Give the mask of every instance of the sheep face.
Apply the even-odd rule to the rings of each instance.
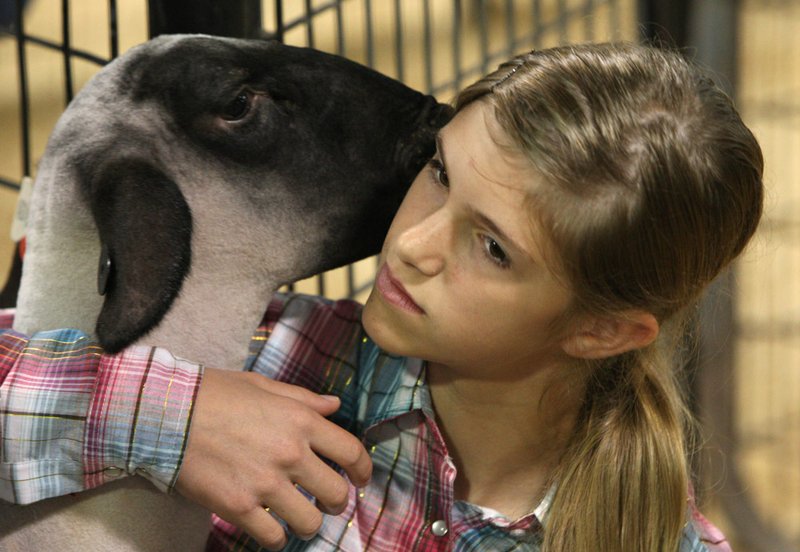
[[[17,318],[23,332],[66,325],[81,327],[92,317],[101,343],[111,352],[132,343],[159,325],[191,281],[197,281],[198,301],[209,301],[214,291],[246,289],[246,282],[262,281],[271,288],[377,253],[393,214],[414,177],[434,151],[434,135],[452,114],[450,108],[368,68],[336,56],[272,42],[186,35],[161,37],[134,48],[99,72],[79,93],[57,124],[37,176]],[[54,295],[65,304],[53,306]]]

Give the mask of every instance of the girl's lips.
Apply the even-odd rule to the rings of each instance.
[[[385,262],[381,268],[376,278],[376,287],[386,301],[392,305],[404,310],[417,314],[424,314],[425,311],[418,305],[414,301],[399,281],[394,278],[388,266]]]

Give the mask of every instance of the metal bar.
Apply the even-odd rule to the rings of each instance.
[[[337,32],[336,53],[339,55],[343,55],[345,50],[345,40],[344,21],[341,3],[343,0],[337,0],[335,6],[335,14],[337,26]]]
[[[10,180],[0,177],[0,186],[14,190],[19,190],[21,186],[18,182],[14,182]]]
[[[312,15],[314,12],[311,0],[304,0],[305,4],[305,10],[306,16],[305,20],[306,26],[306,39],[308,47],[313,48],[314,46],[313,19]]]
[[[402,13],[400,4],[400,0],[395,0],[394,4],[395,22],[395,56],[397,75],[398,80],[403,81],[405,73],[404,71],[403,54],[403,42],[402,19]]]
[[[431,94],[433,87],[433,62],[432,39],[432,32],[430,6],[430,0],[423,0],[423,35],[424,45],[425,67],[425,81],[426,93]]]
[[[612,33],[614,39],[619,39],[620,35],[620,28],[619,23],[620,19],[618,1],[616,0],[609,0],[609,8],[610,16],[612,23]]]
[[[118,27],[117,4],[117,0],[109,0],[109,31],[110,53],[111,60],[119,56],[119,38]]]
[[[275,0],[275,9],[276,25],[276,29],[274,37],[277,41],[283,42],[286,28],[283,21],[283,0]]]
[[[102,66],[108,63],[109,60],[83,50],[71,49],[69,54],[73,58],[77,58],[92,62]],[[62,51],[62,45],[42,38],[28,35],[23,37],[27,43],[33,44],[58,51]]]
[[[18,246],[14,248],[14,254],[12,262],[11,269],[7,275],[5,285],[0,292],[0,308],[13,307],[16,305],[20,284],[22,269],[22,260],[20,254],[20,249]]]
[[[317,281],[317,295],[325,295],[325,276],[322,274],[318,274],[316,279]]]
[[[347,298],[354,298],[356,294],[355,285],[355,270],[353,264],[346,265]]]
[[[481,59],[480,64],[480,74],[486,74],[488,67],[489,48],[488,41],[488,18],[486,14],[486,4],[485,0],[478,0],[477,4],[478,14],[478,19],[479,41]]]
[[[585,0],[583,14],[585,26],[585,35],[584,39],[587,41],[592,41],[594,38],[594,19],[592,16],[595,8],[593,0]]]
[[[24,31],[23,0],[16,0],[16,17],[17,57],[20,92],[20,116],[22,148],[23,175],[31,175],[30,140],[30,115],[29,111],[30,107],[28,85],[26,71],[26,56],[25,52],[26,38]]]
[[[506,57],[510,57],[516,53],[517,47],[516,34],[515,17],[514,0],[506,0],[505,4],[506,8],[506,25],[508,42],[507,45],[507,53]]]
[[[557,19],[558,23],[559,37],[559,41],[561,44],[565,44],[568,38],[567,31],[568,13],[568,9],[566,5],[566,0],[558,0],[557,5],[558,15]]]
[[[454,0],[453,27],[453,36],[452,47],[454,74],[454,81],[453,83],[456,89],[460,89],[463,76],[461,64],[461,57],[460,53],[461,43],[461,29],[462,17],[461,4],[460,0]]]
[[[543,32],[540,0],[533,0],[532,19],[533,36],[532,37],[533,43],[535,47],[540,47],[541,43],[541,39]]]
[[[62,0],[62,41],[61,50],[63,55],[65,79],[65,91],[66,105],[73,99],[74,92],[71,63],[70,40],[70,17],[69,0]]]
[[[367,66],[374,68],[375,64],[374,45],[372,22],[372,7],[371,0],[365,0],[365,42],[367,60],[366,62]]]

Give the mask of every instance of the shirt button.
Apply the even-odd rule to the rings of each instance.
[[[116,478],[121,476],[124,474],[124,470],[120,468],[116,467],[108,467],[104,469],[106,476],[113,478]]]
[[[431,527],[431,531],[435,536],[440,537],[445,536],[448,532],[448,528],[446,522],[443,520],[437,520],[432,523]]]

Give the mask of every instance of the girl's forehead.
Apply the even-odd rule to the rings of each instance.
[[[486,102],[476,101],[462,109],[440,132],[438,142],[439,152],[450,165],[449,170],[451,173],[464,165],[486,179],[498,184],[527,193],[536,177],[534,167],[530,161],[513,142],[502,128],[494,116],[492,106]],[[453,167],[452,163],[457,163],[460,167]]]

